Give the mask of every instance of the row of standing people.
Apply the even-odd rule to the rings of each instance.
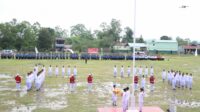
[[[184,89],[184,88],[186,89],[187,88],[191,90],[192,89],[193,79],[192,73],[188,74],[190,73],[185,73],[180,71],[170,70],[168,72],[164,69],[163,68],[162,74],[162,78],[163,82],[167,81],[169,85],[171,85],[173,90],[176,90],[176,88],[180,88]]]
[[[38,77],[42,70],[42,72],[45,76],[46,70],[44,66],[43,66],[41,71],[38,71],[39,67],[38,69],[38,66],[35,66],[33,71],[30,71],[28,74],[27,72],[26,81],[27,90],[29,91],[32,87],[32,85],[33,81],[37,82],[35,81],[40,77]],[[76,78],[74,74],[70,74],[72,75],[69,75],[69,89],[71,92],[75,91],[76,85]],[[89,74],[87,78],[87,81],[88,91],[92,91],[93,79],[93,78],[92,74]],[[17,90],[20,90],[21,86],[20,86],[22,81],[22,77],[17,73],[17,75],[15,77],[16,82],[16,86]],[[37,86],[38,84],[38,83],[35,85],[37,90],[39,90],[39,86]],[[39,85],[41,85],[40,83]]]
[[[143,74],[147,77],[149,73],[150,75],[153,74],[154,74],[154,68],[151,66],[149,69],[147,65],[144,69],[142,66],[139,66],[139,69],[137,66],[133,67],[133,68],[132,70],[130,66],[128,66],[127,69],[127,74],[129,78],[131,74],[131,73],[136,74],[138,74],[141,78]],[[113,72],[113,76],[116,77],[118,76],[118,69],[116,65],[114,65]],[[123,64],[120,69],[120,76],[123,78],[125,74],[125,70]],[[150,69],[150,74],[149,72]]]
[[[78,72],[77,70],[77,67],[75,66],[74,65],[73,72],[71,72],[71,68],[69,64],[67,68],[67,70],[64,65],[63,65],[61,69],[62,76],[65,76],[66,73],[68,77],[72,74],[74,74],[76,77]],[[58,66],[56,65],[54,70],[53,67],[54,66],[49,65],[48,70],[48,75],[51,76],[54,74],[56,75],[54,76],[58,76],[60,72],[60,70]],[[37,72],[38,71],[38,67],[36,64],[34,68]],[[44,65],[43,66],[42,70],[43,68],[46,72],[46,69]]]

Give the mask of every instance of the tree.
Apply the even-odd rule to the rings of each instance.
[[[143,39],[142,35],[138,38],[137,37],[135,41],[137,42],[135,43],[144,43],[144,39]]]
[[[55,36],[59,38],[67,38],[68,37],[67,32],[67,30],[63,29],[58,26],[56,26],[55,29]]]
[[[122,42],[131,43],[133,42],[133,32],[131,28],[129,27],[125,27],[124,31],[125,29],[125,34],[123,38]]]
[[[100,25],[101,29],[102,30],[96,30],[95,32],[99,43],[99,47],[104,48],[112,47],[115,43],[119,42],[120,38],[121,38],[120,34],[122,30],[121,27],[120,21],[115,19],[112,19],[110,25],[108,25],[108,24],[104,22]]]
[[[183,39],[179,37],[176,38],[176,39],[178,43],[178,47],[179,46],[187,45],[188,44],[188,40]]]
[[[162,36],[161,35],[160,40],[172,40],[172,38],[167,36]]]
[[[111,28],[110,26],[111,30],[110,28],[109,32],[113,37],[115,42],[119,41],[121,37],[120,36],[121,30],[122,32],[121,25],[121,24],[119,20],[113,19],[112,19],[110,24]]]
[[[78,24],[76,25],[71,27],[71,37],[78,37],[90,39],[93,39],[93,36],[90,30],[89,30],[82,24]]]
[[[53,48],[54,48],[55,37],[55,33],[54,29],[50,28],[41,28],[39,32],[38,45],[39,50],[43,51],[50,50]]]

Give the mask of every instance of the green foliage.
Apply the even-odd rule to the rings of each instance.
[[[129,27],[125,27],[124,31],[125,29],[125,34],[122,41],[128,43],[132,43],[133,41],[133,32],[131,28]]]
[[[70,30],[70,34],[68,34],[68,31],[57,26],[54,28],[47,28],[41,27],[39,22],[35,22],[34,24],[31,24],[27,21],[18,22],[15,18],[11,22],[0,23],[0,48],[3,49],[15,49],[19,51],[30,51],[34,52],[34,49],[36,45],[40,51],[47,51],[54,50],[55,40],[55,38],[64,38],[65,40],[65,44],[72,45],[72,49],[76,51],[82,52],[83,51],[87,51],[87,48],[93,47],[98,48],[111,48],[117,43],[123,42],[124,43],[129,43],[133,42],[133,31],[130,27],[126,27],[122,30],[120,21],[115,19],[113,19],[108,23],[103,22],[100,26],[100,30],[94,30],[94,33],[90,30],[86,28],[87,27],[83,24],[79,24],[72,26]],[[188,40],[177,37],[176,39],[178,42],[179,46],[182,45],[186,45],[191,42]],[[142,36],[140,37],[135,39],[137,43],[144,43],[144,40]],[[167,36],[163,36],[159,38],[162,40],[171,40],[172,38]],[[198,44],[194,40],[193,44]],[[124,35],[121,35],[123,31]]]
[[[189,41],[181,38],[179,37],[176,38],[176,39],[178,43],[178,47],[179,46],[187,45]]]
[[[161,35],[160,40],[172,40],[172,38],[167,36],[162,36]]]
[[[38,46],[39,50],[41,51],[45,51],[53,49],[55,41],[55,33],[54,29],[48,28],[43,28],[39,31]]]

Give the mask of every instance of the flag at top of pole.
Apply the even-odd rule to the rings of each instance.
[[[35,47],[35,53],[38,54],[39,53],[37,47]]]
[[[198,56],[197,47],[195,51],[195,56]]]

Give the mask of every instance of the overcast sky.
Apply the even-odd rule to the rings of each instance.
[[[32,24],[37,21],[44,27],[52,27],[59,26],[62,28],[69,30],[70,27],[79,23],[85,24],[87,28],[92,30],[97,29],[102,22],[110,23],[112,17],[121,21],[122,27],[128,26],[133,29],[134,21],[134,0],[0,0],[0,22],[7,22],[15,18],[19,21],[25,20],[30,22]],[[192,40],[196,40],[200,41],[200,6],[200,0],[137,0],[136,21],[136,36],[142,35],[145,40],[150,39],[159,39],[161,36],[166,35],[175,38],[179,36],[183,38],[189,38]],[[186,8],[179,8],[183,5],[190,6]]]

